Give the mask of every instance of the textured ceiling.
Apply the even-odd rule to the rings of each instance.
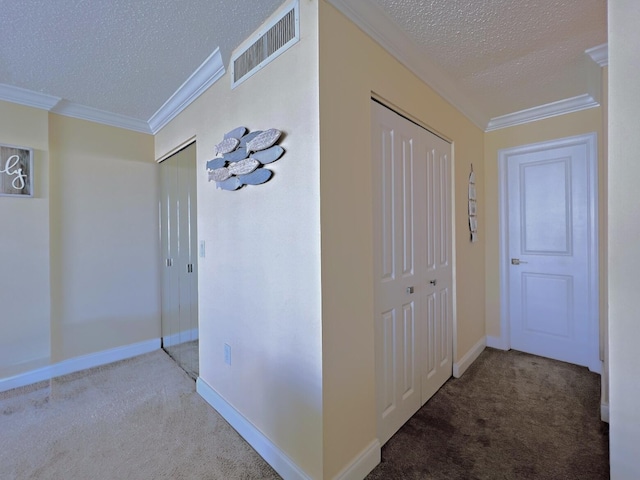
[[[425,56],[446,72],[469,97],[474,98],[482,111],[493,117],[587,93],[585,62],[589,61],[584,51],[607,42],[606,0],[372,0],[421,48]]]
[[[0,0],[0,83],[60,97],[74,103],[147,121],[208,57],[219,46],[226,67],[232,51],[254,31],[285,0],[111,0],[107,1],[85,0]]]
[[[54,96],[76,104],[126,116],[147,122],[203,62],[219,47],[226,68],[233,50],[286,0],[0,0],[0,83]],[[419,57],[438,67],[447,81],[480,112],[483,120],[586,93],[588,89],[585,49],[606,43],[606,0],[329,0],[340,8],[340,4],[378,12],[391,24],[404,31],[403,37],[420,51]]]

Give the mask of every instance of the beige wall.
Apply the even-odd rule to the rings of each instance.
[[[322,453],[322,354],[320,292],[320,233],[317,2],[301,1],[300,5],[301,23],[301,41],[232,91],[228,73],[156,135],[156,158],[161,157],[195,135],[197,145],[198,239],[205,242],[206,256],[199,259],[200,377],[312,478],[323,478]],[[268,183],[231,192],[220,190],[207,181],[206,162],[214,156],[214,146],[222,140],[224,133],[240,125],[255,130],[278,128],[285,133],[279,144],[285,149],[284,157],[267,166],[276,173]],[[224,343],[231,345],[231,366],[224,363]]]
[[[454,149],[456,284],[455,362],[460,360],[486,334],[499,336],[498,190],[497,153],[500,149],[594,131],[601,137],[606,106],[485,134],[325,1],[301,1],[301,42],[233,91],[227,74],[154,137],[0,102],[0,142],[29,146],[36,150],[36,199],[0,199],[0,218],[20,221],[21,231],[0,234],[0,262],[21,265],[17,279],[0,279],[0,304],[7,305],[0,339],[0,378],[53,362],[160,336],[156,162],[194,136],[197,142],[199,240],[205,242],[206,257],[199,259],[200,377],[312,478],[333,478],[376,439],[375,402],[370,98],[373,94],[451,141]],[[232,192],[218,190],[207,179],[205,165],[224,133],[241,124],[252,130],[275,127],[284,131],[285,156],[269,166],[276,174],[269,183]],[[631,290],[617,289],[610,312],[617,313],[610,344],[620,348],[613,363],[612,442],[640,444],[624,422],[639,420],[623,394],[628,391],[621,374],[631,375],[632,351],[624,336],[635,331]],[[616,190],[616,212],[634,212],[628,164],[632,151],[611,149],[626,166],[614,171],[608,185]],[[467,180],[472,162],[477,176],[479,211],[479,243],[468,243]],[[631,255],[636,235],[621,216],[613,226],[608,239],[623,253]],[[613,254],[611,289],[633,280],[621,256]],[[623,447],[611,462],[628,472],[633,453]],[[616,116],[620,124],[632,125],[633,112],[620,99]],[[224,343],[232,347],[232,366],[224,364]],[[606,197],[606,186],[601,175],[601,199]],[[4,323],[19,315],[29,321]],[[622,90],[621,71],[613,88]],[[25,247],[25,255],[15,257],[15,249]],[[17,342],[26,349],[7,349]]]
[[[49,363],[50,351],[49,204],[49,157],[47,112],[6,102],[0,102],[0,143],[32,148],[34,152],[34,198],[0,197],[0,379],[45,366]]]
[[[615,480],[640,478],[640,391],[638,349],[640,338],[640,318],[638,312],[638,300],[640,288],[640,264],[639,243],[640,235],[638,182],[640,178],[640,141],[638,115],[640,111],[640,94],[637,80],[640,76],[640,63],[638,59],[638,46],[640,42],[640,3],[635,0],[609,0],[608,5],[609,39],[609,148],[608,181],[609,263],[608,267],[610,398],[610,448],[611,478]]]
[[[499,217],[499,187],[498,154],[501,149],[509,148],[593,132],[597,132],[599,155],[599,174],[600,188],[599,197],[600,207],[606,206],[606,197],[603,193],[604,183],[602,172],[606,170],[602,124],[603,124],[603,111],[601,106],[573,113],[493,131],[485,133],[485,190],[486,194],[485,211],[487,237],[485,257],[486,267],[486,332],[488,336],[500,337],[500,312]],[[600,223],[600,237],[604,237],[603,223],[605,210],[601,208]],[[606,251],[602,249],[605,244],[601,244],[601,257],[606,257]],[[606,283],[605,278],[601,278],[601,286]]]
[[[53,114],[49,118],[51,170],[51,206],[52,358],[54,362],[160,337],[158,214],[158,168],[153,159],[153,136]]]
[[[322,273],[324,458],[325,478],[332,478],[376,439],[374,356],[372,216],[373,211],[370,120],[370,98],[373,93],[453,142],[455,171],[455,209],[457,293],[457,350],[454,361],[460,360],[485,334],[484,305],[484,252],[487,229],[482,211],[479,217],[479,243],[469,243],[467,211],[467,183],[472,161],[477,176],[479,204],[484,204],[483,132],[410,72],[325,1],[320,0],[320,163],[322,250]]]
[[[159,337],[158,238],[157,185],[152,136],[50,114],[46,111],[0,102],[0,142],[34,148],[34,176],[36,185],[34,198],[0,198],[0,217],[4,225],[0,235],[0,261],[3,269],[0,278],[0,304],[2,308],[0,344],[0,379],[28,372],[51,363]]]

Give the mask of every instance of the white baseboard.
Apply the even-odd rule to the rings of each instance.
[[[293,462],[290,458],[262,433],[248,420],[222,397],[209,385],[198,376],[196,383],[196,390],[203,398],[208,403],[252,446],[265,461],[271,465],[278,474],[284,478],[294,480],[310,480],[309,476]]]
[[[603,367],[603,363],[599,358],[595,358],[597,359],[590,361],[588,367],[591,372],[593,372],[602,375]]]
[[[604,422],[609,423],[609,404],[607,403],[601,403],[601,420]]]
[[[20,374],[0,379],[0,392],[2,392],[21,387],[37,383],[43,381],[51,379],[51,366],[47,366]]]
[[[505,350],[506,351],[510,349],[506,344],[506,342],[500,337],[496,337],[487,335],[486,338],[486,346],[489,347],[501,350]]]
[[[162,337],[162,343],[163,347],[169,347],[192,341],[199,339],[199,328],[194,329],[181,332],[171,335]]]
[[[460,378],[469,367],[478,357],[482,353],[486,347],[486,339],[487,338],[483,337],[466,353],[460,361],[453,364],[453,376],[456,378]]]
[[[334,478],[334,480],[361,480],[367,476],[381,461],[381,445],[378,439],[376,439],[359,454],[355,457],[353,461],[338,474]]]
[[[52,365],[27,372],[0,380],[0,392],[1,392],[43,381],[49,380],[53,378],[91,368],[111,363],[133,357],[154,351],[160,349],[160,338],[150,340],[82,356],[63,361]]]

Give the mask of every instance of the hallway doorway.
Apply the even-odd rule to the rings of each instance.
[[[597,185],[597,160],[596,133],[503,150],[499,154],[501,186],[501,244],[503,317],[502,321],[503,337],[512,349],[588,367],[595,372],[600,373],[599,343]]]

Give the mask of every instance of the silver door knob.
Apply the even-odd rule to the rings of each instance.
[[[521,259],[516,258],[512,258],[511,260],[511,264],[514,265],[516,265],[525,264],[529,262],[523,261],[519,260]]]
[[[437,279],[433,279],[435,280],[430,280],[429,283],[434,286],[437,285]]]

